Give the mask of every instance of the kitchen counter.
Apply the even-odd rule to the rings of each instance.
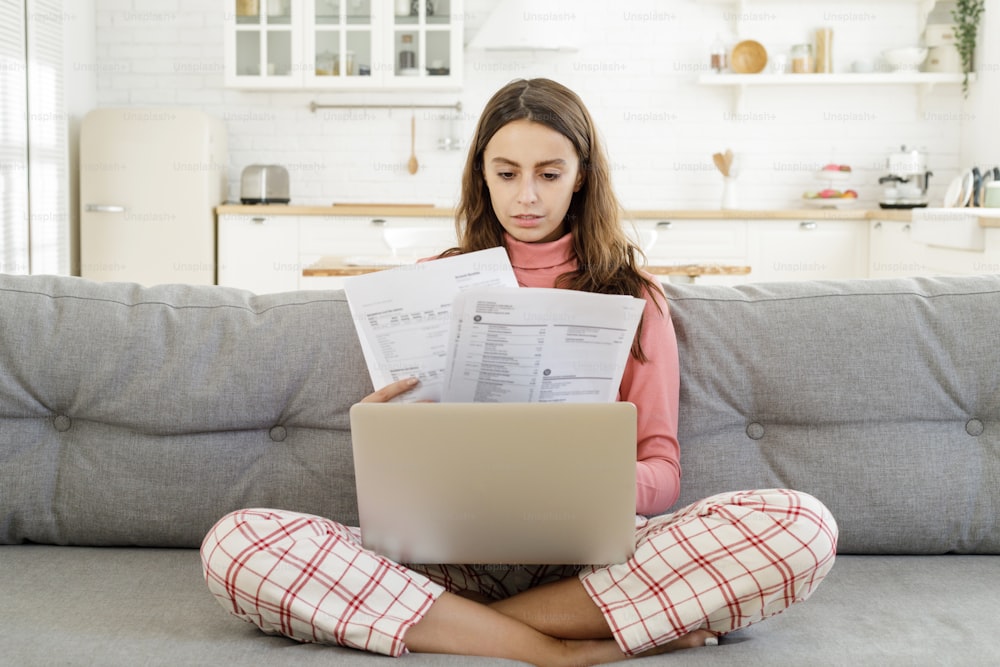
[[[765,209],[731,210],[699,209],[671,209],[629,210],[625,212],[626,218],[643,219],[802,219],[870,220],[874,219],[910,221],[910,212],[903,210],[859,209]],[[217,214],[253,215],[257,214],[278,215],[322,215],[385,216],[454,217],[454,209],[417,204],[373,204],[337,204],[328,206],[222,204],[216,208]]]
[[[756,209],[734,210],[696,209],[666,209],[628,210],[624,213],[628,219],[721,220],[729,219],[738,220],[847,220],[868,221],[875,220],[907,222],[912,220],[911,210],[894,209],[837,209]],[[329,206],[301,205],[248,205],[229,203],[216,206],[217,215],[359,216],[388,216],[453,218],[455,209],[421,204],[337,204]],[[993,215],[981,215],[979,224],[983,227],[1000,227],[1000,218]]]

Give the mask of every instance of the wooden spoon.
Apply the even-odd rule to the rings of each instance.
[[[415,113],[411,118],[411,154],[408,163],[408,170],[410,174],[415,174],[418,170],[419,163],[415,154]]]
[[[725,156],[721,153],[713,153],[713,161],[715,165],[723,176],[728,176],[728,166],[726,163]]]

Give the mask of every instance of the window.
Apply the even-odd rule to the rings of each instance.
[[[70,262],[67,123],[63,90],[63,9],[60,0],[0,0],[0,273],[68,273]]]

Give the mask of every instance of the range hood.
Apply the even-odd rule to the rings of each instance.
[[[547,0],[543,2],[527,0],[497,0],[495,7],[482,26],[469,43],[468,48],[490,51],[577,51],[578,17],[569,0]]]

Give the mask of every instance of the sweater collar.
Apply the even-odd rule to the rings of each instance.
[[[518,240],[509,234],[504,232],[505,242],[510,260],[513,267],[523,269],[542,269],[556,267],[575,261],[572,234],[568,232],[555,241],[538,243],[529,243]]]

